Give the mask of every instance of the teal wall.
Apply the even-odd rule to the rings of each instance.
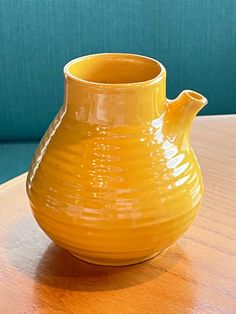
[[[203,110],[201,114],[215,114],[236,113],[234,95],[236,84],[236,1],[230,0],[76,0],[0,0],[0,67],[0,141],[32,140],[40,138],[63,102],[63,80],[62,69],[65,63],[74,58],[82,55],[100,52],[128,52],[142,54],[156,58],[164,64],[168,72],[167,93],[169,98],[174,98],[183,89],[191,89],[199,91],[209,99],[209,105]]]

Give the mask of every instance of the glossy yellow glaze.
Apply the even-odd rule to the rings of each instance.
[[[65,100],[64,104],[41,141],[32,163],[27,180],[27,190],[34,216],[40,226],[52,240],[81,259],[99,264],[112,265],[124,265],[146,260],[171,245],[191,224],[198,211],[203,191],[202,179],[199,166],[190,145],[189,138],[190,126],[196,114],[207,102],[204,97],[194,91],[183,91],[176,100],[170,101],[166,99],[166,73],[164,67],[155,60],[142,56],[127,54],[97,54],[76,59],[67,64],[64,70],[65,76]]]

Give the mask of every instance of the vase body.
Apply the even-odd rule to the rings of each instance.
[[[193,92],[185,93],[174,101],[167,101],[165,93],[166,72],[164,68],[156,61],[142,56],[123,54],[99,54],[73,60],[65,68],[65,102],[41,141],[33,159],[27,180],[27,191],[33,213],[39,225],[51,239],[74,255],[86,261],[106,265],[126,265],[143,261],[157,254],[172,244],[187,230],[198,212],[203,191],[202,179],[200,169],[189,142],[189,132],[192,120],[197,112],[206,102],[201,95]]]

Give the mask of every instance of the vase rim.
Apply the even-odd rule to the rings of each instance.
[[[96,54],[92,54],[79,57],[72,60],[67,63],[64,67],[64,75],[66,79],[71,80],[80,84],[87,85],[94,87],[111,88],[124,88],[153,85],[157,83],[166,77],[166,71],[164,66],[158,61],[153,58],[137,54],[125,53],[98,53]],[[151,65],[156,67],[156,73],[151,77],[147,79],[134,81],[135,82],[104,82],[96,81],[85,79],[79,76],[72,73],[71,68],[81,62],[96,59],[99,63],[99,59],[103,59],[108,58],[116,60],[120,58],[126,59],[128,61],[143,61],[150,65]]]

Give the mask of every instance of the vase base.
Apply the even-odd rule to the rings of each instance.
[[[70,254],[79,259],[88,263],[104,266],[126,266],[135,264],[139,263],[144,262],[153,258],[159,255],[165,251],[165,249],[154,253],[154,254],[139,258],[128,259],[120,260],[121,261],[115,260],[108,260],[96,258],[89,257],[85,257],[81,255],[77,254],[74,253],[69,251]]]

